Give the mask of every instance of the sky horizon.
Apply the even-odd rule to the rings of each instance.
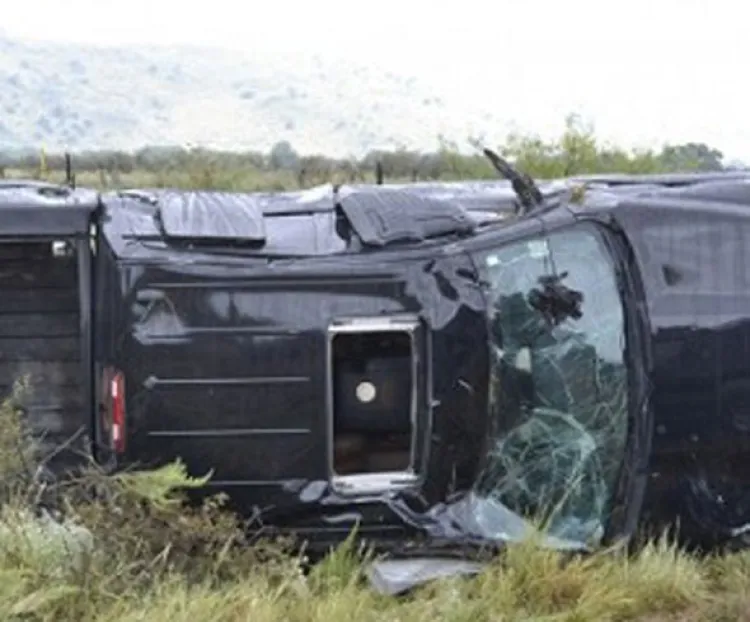
[[[207,46],[255,55],[272,54],[294,57],[317,54],[341,62],[363,64],[415,76],[439,93],[484,102],[521,129],[549,137],[559,133],[565,116],[575,112],[594,124],[599,137],[623,146],[657,147],[665,143],[703,142],[724,152],[727,161],[737,159],[750,162],[750,129],[741,121],[750,102],[750,90],[738,85],[745,59],[750,57],[750,42],[737,3],[688,0],[631,0],[622,11],[592,0],[573,0],[558,4],[549,0],[499,1],[492,3],[464,0],[458,13],[454,4],[438,7],[426,0],[399,2],[392,0],[357,5],[341,0],[325,0],[270,3],[252,12],[250,3],[233,0],[214,0],[209,4],[179,3],[175,0],[129,0],[126,10],[112,0],[68,0],[64,3],[41,0],[35,3],[13,3],[4,8],[0,34],[29,41],[118,46],[124,45]]]

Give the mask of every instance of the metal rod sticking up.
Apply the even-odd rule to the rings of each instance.
[[[544,203],[544,198],[541,192],[530,176],[517,170],[508,162],[502,158],[496,153],[488,148],[484,148],[483,153],[487,157],[494,167],[505,179],[509,180],[514,191],[518,198],[520,205],[519,213],[524,214],[540,206]]]
[[[64,156],[65,162],[65,171],[66,183],[70,188],[75,189],[75,176],[72,170],[72,158],[70,152],[65,152]]]

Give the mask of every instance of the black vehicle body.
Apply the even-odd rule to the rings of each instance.
[[[502,543],[528,528],[523,516],[548,511],[552,546],[582,548],[633,535],[639,525],[676,523],[693,538],[739,536],[750,521],[750,220],[750,174],[591,177],[541,183],[545,205],[522,216],[509,183],[489,182],[314,189],[300,193],[246,194],[152,190],[103,194],[26,184],[0,186],[0,249],[2,265],[0,302],[0,363],[5,365],[3,385],[26,373],[40,398],[26,405],[35,429],[46,430],[50,447],[83,429],[77,446],[88,443],[99,461],[152,466],[181,457],[195,476],[212,472],[208,492],[227,492],[237,510],[259,516],[266,526],[321,541],[339,541],[355,528],[376,539]],[[27,254],[57,240],[69,240],[68,281],[53,275],[51,255]],[[63,322],[20,300],[51,301],[60,297],[76,303]],[[570,194],[580,182],[588,187],[581,198]]]

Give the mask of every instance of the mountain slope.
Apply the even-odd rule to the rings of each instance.
[[[266,150],[279,140],[288,140],[299,152],[322,152],[332,155],[358,155],[372,148],[404,146],[427,149],[435,148],[438,134],[460,142],[490,126],[496,129],[503,124],[490,113],[439,95],[419,79],[314,57],[288,59],[281,52],[250,57],[220,50],[191,48],[102,48],[65,44],[31,43],[0,36],[0,150],[28,148],[67,149],[132,149],[155,144],[198,144],[217,148]]]

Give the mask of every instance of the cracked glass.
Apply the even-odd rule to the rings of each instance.
[[[591,547],[600,541],[607,523],[625,451],[628,428],[628,375],[625,357],[624,313],[613,262],[595,229],[583,226],[508,245],[482,256],[488,274],[491,298],[490,316],[492,361],[490,391],[491,440],[486,465],[472,492],[474,518],[488,537],[502,538],[507,510],[535,522],[543,521],[548,536]],[[582,296],[579,306],[580,316],[563,315],[560,322],[551,322],[533,301],[533,290],[539,290],[545,276],[564,275],[561,284]]]

